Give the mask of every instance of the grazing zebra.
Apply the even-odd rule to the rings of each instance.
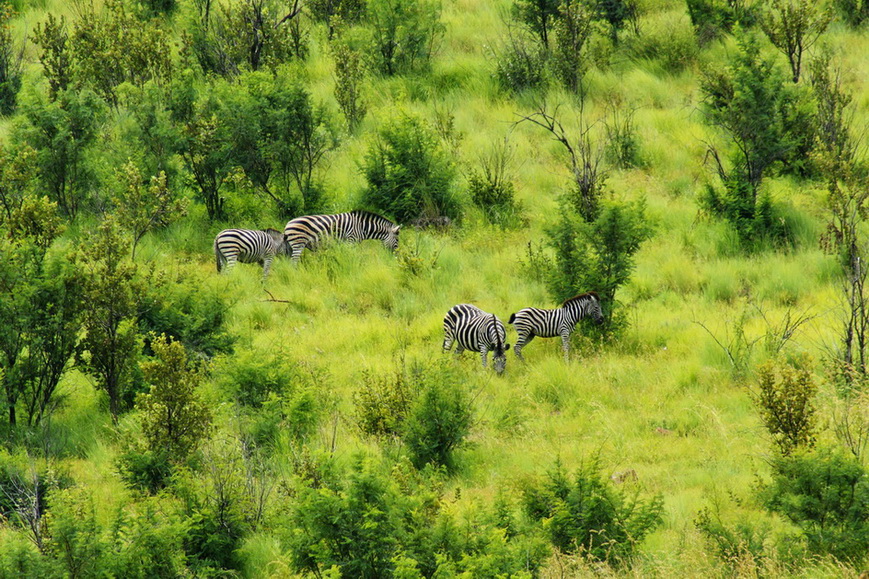
[[[289,249],[284,237],[280,231],[270,228],[263,230],[229,229],[221,231],[214,240],[214,248],[218,273],[226,266],[227,270],[237,262],[248,263],[258,263],[263,265],[263,279],[268,276],[271,263],[277,254],[289,254]]]
[[[460,354],[465,349],[481,353],[483,367],[487,366],[487,357],[489,350],[493,351],[493,365],[496,372],[500,374],[504,371],[506,362],[506,352],[509,348],[509,344],[505,344],[506,332],[503,324],[494,314],[490,314],[470,304],[460,304],[451,308],[447,313],[444,320],[444,328],[445,336],[443,344],[443,352],[448,351],[455,340],[457,344],[456,354]]]
[[[599,296],[594,292],[589,292],[566,300],[561,307],[554,309],[525,308],[511,315],[507,323],[513,324],[518,334],[515,350],[516,355],[520,360],[524,360],[521,354],[521,349],[536,336],[543,337],[552,337],[561,336],[564,355],[567,361],[569,348],[569,338],[577,322],[584,317],[591,315],[597,323],[601,323],[603,319]]]
[[[398,238],[400,226],[379,215],[365,211],[356,210],[350,212],[331,215],[313,215],[294,218],[286,224],[284,234],[291,251],[293,261],[297,264],[304,248],[315,249],[322,238],[328,236],[353,242],[371,239],[382,239],[383,245],[395,252],[398,247]]]

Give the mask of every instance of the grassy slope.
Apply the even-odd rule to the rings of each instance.
[[[763,474],[769,446],[745,388],[734,383],[725,355],[697,320],[724,342],[745,305],[745,287],[776,325],[789,309],[817,316],[790,344],[791,351],[806,351],[819,360],[833,341],[838,322],[835,265],[816,249],[823,211],[821,191],[785,180],[769,183],[778,196],[806,217],[799,250],[745,257],[735,253],[725,227],[697,216],[695,197],[708,173],[702,164],[707,129],[699,122],[695,69],[674,76],[661,73],[654,62],[616,61],[609,69],[591,73],[590,118],[601,114],[607,94],[638,106],[636,121],[647,169],[613,173],[609,182],[614,194],[625,199],[645,198],[658,233],[639,253],[634,279],[619,297],[632,307],[632,327],[622,344],[610,350],[577,355],[565,366],[556,340],[537,340],[527,348],[525,366],[510,356],[504,377],[481,370],[478,357],[467,354],[459,362],[469,390],[476,393],[476,427],[454,485],[462,490],[458,510],[526,476],[544,472],[558,456],[569,469],[598,451],[608,472],[634,469],[644,490],[665,495],[667,523],[647,540],[641,573],[715,573],[692,522],[699,509],[731,491],[744,498],[757,473]],[[403,232],[401,244],[438,263],[436,269],[417,278],[401,270],[395,259],[374,243],[305,255],[298,270],[285,261],[276,263],[267,289],[290,304],[266,302],[254,267],[241,266],[227,276],[210,275],[208,280],[235,299],[231,323],[245,347],[275,349],[327,369],[325,388],[345,417],[352,409],[351,397],[363,369],[390,372],[400,351],[410,360],[440,357],[442,315],[452,304],[471,301],[505,319],[521,306],[551,306],[543,286],[523,274],[521,264],[527,242],[541,243],[545,226],[554,218],[557,196],[568,180],[561,149],[543,131],[526,124],[513,126],[519,115],[533,113],[532,99],[500,97],[492,87],[490,46],[497,46],[509,1],[445,0],[443,18],[447,31],[430,80],[377,81],[371,91],[371,110],[356,139],[349,139],[331,161],[327,179],[334,192],[336,208],[350,208],[363,183],[357,168],[370,133],[397,108],[417,112],[430,120],[451,114],[459,137],[455,160],[474,165],[477,152],[509,134],[516,148],[515,181],[530,222],[525,230],[502,232],[474,223],[445,235]],[[146,241],[143,258],[171,262],[179,252],[190,253],[198,270],[212,274],[211,233],[190,222]],[[831,35],[851,79],[858,111],[855,126],[866,126],[869,108],[869,36],[835,28]],[[94,433],[84,459],[71,466],[75,477],[92,485],[105,506],[125,500],[112,472],[113,445]],[[681,2],[656,3],[645,1],[644,31],[660,34],[665,25],[684,33],[690,25]],[[83,416],[97,404],[84,381],[67,384],[75,400],[60,421],[83,433]],[[331,65],[325,50],[315,47],[308,73],[314,95],[331,101]],[[338,456],[379,451],[342,420],[337,435]],[[275,555],[275,547],[265,538],[251,548],[263,561]],[[749,336],[762,336],[767,327],[756,313],[746,326]],[[702,60],[723,58],[729,47],[717,46],[701,56]],[[569,126],[572,106],[562,94],[562,111]]]

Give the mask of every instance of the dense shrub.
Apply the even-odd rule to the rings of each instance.
[[[483,212],[489,222],[507,227],[522,225],[522,207],[515,197],[515,186],[509,173],[514,155],[514,151],[509,142],[505,141],[496,145],[487,152],[480,155],[479,169],[471,169],[468,176],[468,186],[472,202]]]
[[[399,223],[406,223],[421,217],[432,218],[444,215],[451,218],[458,217],[459,205],[453,190],[454,166],[444,150],[434,130],[418,117],[403,116],[386,124],[380,131],[378,137],[369,149],[362,169],[368,185],[363,194],[363,204],[373,210],[395,218]]]
[[[856,460],[828,450],[777,458],[773,463],[773,481],[761,489],[761,496],[767,508],[783,515],[801,528],[811,552],[820,555],[832,555],[843,561],[859,564],[865,560],[869,549],[869,478],[864,467]]]
[[[471,401],[457,376],[443,368],[431,373],[409,410],[403,426],[403,434],[402,439],[408,450],[412,462],[418,469],[430,464],[455,469],[454,451],[463,445],[470,431],[473,420]]]
[[[22,77],[22,70],[23,50],[19,50],[15,45],[12,36],[9,22],[15,15],[15,10],[8,4],[0,8],[0,115],[8,115],[15,110],[18,93],[21,87]]]
[[[660,495],[644,500],[636,493],[617,489],[601,475],[598,461],[594,460],[580,466],[572,481],[558,461],[543,481],[533,481],[526,484],[523,490],[523,501],[526,514],[533,520],[544,523],[544,530],[555,547],[566,553],[582,553],[596,560],[614,564],[627,564],[642,540],[663,522],[663,499]]]
[[[392,375],[379,376],[369,372],[362,372],[362,386],[353,394],[354,406],[354,421],[359,430],[366,435],[380,437],[398,437],[402,432],[404,423],[422,377],[422,368],[416,367],[408,371],[404,368],[397,369]]]
[[[814,444],[817,419],[814,398],[817,388],[808,369],[785,365],[777,368],[773,362],[767,362],[758,369],[758,391],[753,397],[764,424],[769,432],[782,455],[786,456],[801,448],[811,448]]]
[[[524,35],[516,31],[511,31],[507,39],[494,56],[495,62],[494,77],[501,89],[506,92],[517,93],[527,90],[544,88],[548,81],[546,72],[547,60],[547,54],[545,50],[535,44]]]
[[[371,55],[376,71],[389,76],[426,70],[444,32],[444,27],[440,20],[441,5],[439,0],[368,0],[366,18],[372,32],[373,48]]]

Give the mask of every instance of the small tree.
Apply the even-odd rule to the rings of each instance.
[[[515,198],[515,186],[513,182],[510,167],[515,155],[514,148],[505,137],[503,142],[498,142],[487,151],[479,154],[479,170],[471,170],[468,176],[468,183],[472,201],[482,210],[489,222],[505,226],[515,225],[521,222],[521,205]]]
[[[418,468],[422,468],[426,465],[443,466],[450,470],[455,468],[454,453],[464,442],[470,431],[473,419],[472,409],[469,398],[460,385],[450,373],[433,376],[429,379],[408,411],[403,427],[403,440],[408,449],[412,463]]]
[[[36,25],[34,32],[33,41],[41,50],[39,58],[49,85],[49,100],[55,100],[57,96],[71,86],[73,75],[73,55],[71,50],[69,33],[64,16],[57,18],[52,13],[48,13],[46,22]]]
[[[434,130],[417,117],[404,116],[386,124],[380,131],[377,139],[369,149],[362,170],[369,185],[363,193],[363,203],[372,209],[392,216],[400,222],[406,223],[418,218],[434,218],[444,215],[454,219],[458,214],[459,207],[452,190],[455,168],[442,147]]]
[[[805,0],[772,0],[768,8],[761,12],[760,24],[761,28],[774,46],[787,57],[791,70],[793,83],[797,83],[800,78],[803,53],[817,41],[827,28],[832,18],[832,14],[829,8],[822,8],[819,4]]]
[[[117,424],[120,413],[130,401],[135,370],[142,348],[142,341],[138,332],[138,313],[139,301],[146,292],[147,282],[127,256],[127,244],[122,238],[116,223],[110,215],[101,223],[94,236],[82,242],[76,257],[85,277],[85,289],[84,336],[81,343],[78,358],[81,368],[95,377],[97,387],[106,393],[113,422]]]
[[[151,341],[151,347],[155,354],[155,359],[141,364],[145,382],[151,385],[149,392],[140,395],[135,404],[142,413],[143,434],[152,451],[165,451],[173,461],[181,462],[195,450],[211,429],[211,413],[196,391],[202,379],[201,373],[190,366],[185,348],[180,342],[172,341],[161,335]]]
[[[512,7],[514,17],[530,31],[538,37],[541,45],[547,50],[550,44],[550,35],[557,19],[563,0],[514,0]]]
[[[562,3],[559,9],[559,16],[554,25],[555,46],[552,53],[553,64],[560,80],[567,89],[575,93],[581,93],[583,79],[589,67],[586,46],[594,31],[593,13],[587,5],[577,0],[569,0]]]
[[[137,245],[148,232],[159,227],[165,227],[185,214],[186,210],[184,201],[176,197],[167,185],[165,172],[152,177],[148,188],[144,186],[141,174],[138,169],[132,162],[127,162],[119,172],[119,179],[125,185],[112,200],[115,205],[115,214],[120,225],[129,231],[133,238],[131,255],[134,260]]]
[[[333,44],[333,52],[335,60],[335,74],[336,80],[335,97],[351,131],[355,129],[363,119],[367,111],[367,106],[363,94],[366,69],[361,54],[346,44],[340,42]]]
[[[225,185],[231,178],[233,167],[232,145],[226,129],[216,111],[212,111],[208,103],[196,105],[195,115],[184,124],[181,156],[194,184],[194,194],[205,206],[209,219],[217,222],[226,218],[226,200],[222,192]]]
[[[663,523],[663,499],[660,495],[644,500],[639,497],[639,492],[619,491],[601,476],[599,463],[597,459],[582,464],[572,481],[558,461],[543,482],[533,481],[527,484],[523,490],[524,509],[528,517],[537,522],[546,521],[544,529],[553,545],[564,553],[582,553],[597,561],[619,564],[628,563],[640,542],[650,533]]]
[[[814,400],[817,388],[808,369],[786,365],[778,367],[770,360],[758,369],[758,390],[753,397],[763,422],[783,456],[788,456],[800,448],[811,448],[814,444],[817,418]]]
[[[0,114],[8,115],[14,111],[18,93],[21,87],[22,77],[22,66],[24,47],[17,48],[13,40],[9,23],[15,15],[15,11],[11,5],[7,4],[0,8]]]
[[[390,76],[427,69],[437,44],[443,35],[444,27],[440,20],[440,0],[368,0],[367,20],[372,30],[374,43],[372,56],[376,70],[385,75]]]
[[[775,163],[785,158],[794,146],[796,140],[787,130],[788,110],[795,97],[783,88],[783,75],[773,62],[762,57],[758,43],[752,35],[739,38],[739,50],[734,60],[724,73],[710,71],[706,73],[701,87],[705,97],[704,115],[707,123],[718,129],[727,139],[730,161],[728,166],[715,146],[709,146],[709,153],[724,187],[723,194],[710,187],[702,202],[708,210],[727,219],[734,227],[744,241],[755,241],[764,237],[775,239],[785,237],[786,233],[777,225],[770,199],[761,194],[761,183]]]

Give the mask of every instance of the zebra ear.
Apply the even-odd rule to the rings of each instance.
[[[395,225],[397,226],[393,227],[393,232],[395,233],[399,233],[401,228],[401,225]]]
[[[508,343],[509,344],[505,344],[504,349],[506,351],[510,349],[510,344]]]

